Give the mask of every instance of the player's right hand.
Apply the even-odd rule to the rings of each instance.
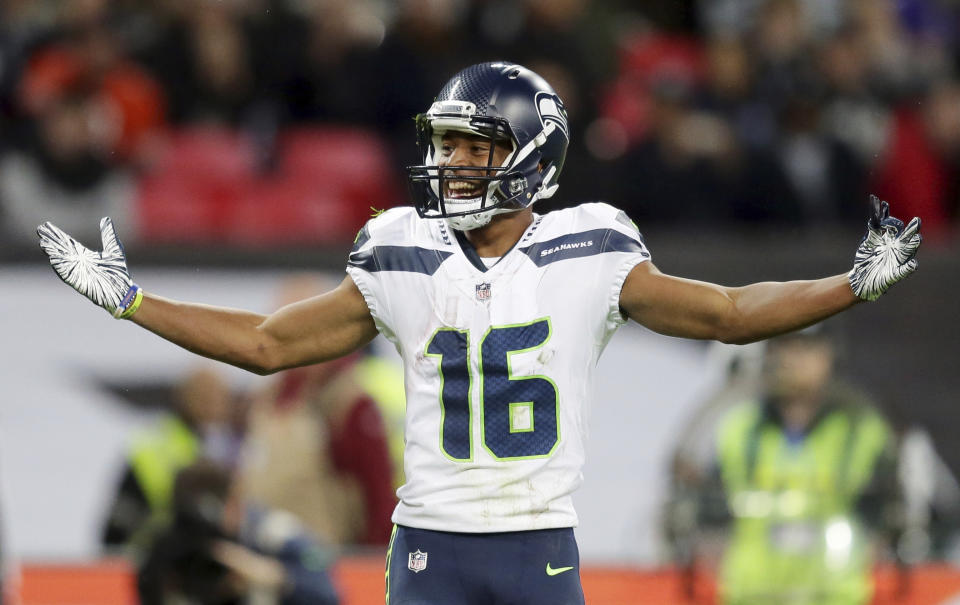
[[[916,252],[922,240],[920,233],[920,219],[915,216],[905,228],[903,221],[889,215],[889,205],[872,194],[870,198],[871,211],[867,232],[857,250],[853,269],[849,272],[848,277],[851,287],[856,295],[863,300],[876,300],[893,284],[911,274],[917,267]]]
[[[89,249],[51,223],[45,222],[37,228],[40,248],[47,254],[52,267],[60,279],[93,302],[108,311],[116,318],[129,318],[139,307],[142,297],[142,290],[130,279],[123,247],[116,235],[112,221],[108,216],[100,220],[102,251],[98,252]]]

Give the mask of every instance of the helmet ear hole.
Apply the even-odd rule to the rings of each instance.
[[[520,74],[520,70],[518,69],[514,69],[507,74],[508,79],[516,79],[518,78]]]

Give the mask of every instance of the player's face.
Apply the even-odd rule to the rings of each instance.
[[[478,135],[455,132],[448,132],[442,136],[438,156],[438,165],[444,167],[448,166],[497,167],[502,166],[512,150],[508,143],[499,141],[493,147],[493,154],[491,159],[491,139]],[[481,181],[469,180],[444,179],[444,198],[449,199],[473,199],[483,194],[487,184]],[[461,172],[466,176],[490,176],[489,172],[471,170]]]

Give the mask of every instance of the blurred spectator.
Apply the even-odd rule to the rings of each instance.
[[[100,110],[94,98],[82,93],[68,93],[59,95],[47,102],[35,123],[34,135],[27,148],[10,152],[0,158],[0,206],[6,219],[5,234],[12,241],[33,244],[36,225],[54,216],[61,227],[76,229],[79,238],[91,243],[99,241],[98,218],[111,215],[118,228],[134,233],[130,228],[135,185],[130,174],[114,167],[103,153],[101,133],[96,117]]]
[[[103,544],[110,549],[122,549],[133,556],[140,556],[151,541],[156,531],[169,521],[175,477],[179,471],[204,455],[206,437],[223,429],[230,419],[231,395],[227,386],[219,374],[206,366],[193,369],[178,387],[174,409],[159,419],[152,427],[133,438],[117,489],[107,517],[103,535]]]
[[[914,564],[932,560],[946,560],[952,562],[960,561],[960,485],[952,472],[938,453],[928,431],[918,426],[909,426],[901,435],[899,474],[900,480],[904,487],[904,533],[898,544],[898,557],[909,564]]]
[[[823,128],[822,108],[825,102],[825,85],[817,64],[815,50],[827,30],[814,3],[797,0],[770,0],[759,7],[756,29],[752,32],[751,41],[756,57],[756,93],[768,107],[777,121],[773,138],[764,144],[774,154],[789,185],[789,192],[797,211],[795,219],[810,224],[822,224],[843,217],[862,215],[862,201],[865,197],[864,170],[853,153],[842,141],[831,136]],[[831,24],[837,19],[827,19]]]
[[[41,116],[64,95],[73,92],[86,96],[97,111],[88,117],[99,138],[96,142],[104,159],[115,162],[145,154],[151,139],[164,124],[164,95],[157,82],[141,68],[128,59],[121,41],[110,26],[107,2],[78,2],[65,5],[77,9],[71,12],[64,9],[70,19],[51,43],[42,45],[32,53],[25,67],[19,93],[21,103],[29,116]],[[77,8],[90,5],[86,11]]]
[[[392,126],[383,123],[377,107],[382,101],[377,97],[383,91],[375,51],[385,38],[386,27],[368,0],[356,1],[336,0],[317,4],[304,16],[300,25],[288,29],[285,35],[295,34],[296,56],[292,58],[292,72],[280,84],[283,88],[283,101],[290,118],[297,121],[347,122],[353,124]],[[276,74],[276,67],[270,64],[264,72]],[[360,79],[355,74],[370,74]]]
[[[615,72],[600,103],[601,118],[610,122],[600,129],[605,136],[592,135],[598,140],[588,142],[594,155],[608,160],[615,159],[650,134],[657,91],[670,84],[690,95],[696,88],[703,76],[703,55],[701,46],[696,38],[688,35],[663,33],[642,24],[622,34]]]
[[[852,150],[841,141],[823,133],[821,109],[823,105],[821,96],[808,87],[807,91],[796,93],[784,102],[780,116],[780,137],[776,142],[777,158],[786,177],[798,210],[797,219],[809,225],[837,224],[842,219],[862,222],[863,200],[867,198],[865,183],[865,170]]]
[[[34,37],[38,40],[14,40],[12,52],[22,68],[21,78],[6,101],[17,118],[10,131],[11,149],[0,160],[0,200],[9,238],[19,242],[31,241],[36,224],[54,215],[62,225],[73,224],[85,238],[96,241],[96,219],[110,214],[119,228],[131,224],[135,191],[134,178],[123,169],[124,164],[144,158],[163,121],[163,93],[151,77],[127,58],[124,48],[109,23],[109,5],[104,1],[91,0],[61,4],[56,7],[41,3],[36,12],[13,13],[24,21],[8,25],[4,30]],[[47,24],[46,39],[41,32],[23,33],[37,14],[58,17]],[[36,45],[24,60],[15,55],[32,43]]]
[[[708,353],[708,364],[723,369],[722,384],[695,411],[681,430],[671,458],[671,477],[681,486],[695,486],[703,482],[715,466],[716,450],[716,430],[722,418],[735,406],[747,400],[755,399],[760,389],[764,343],[760,342],[743,345],[727,345],[720,343],[711,344]]]
[[[801,214],[776,163],[766,154],[741,144],[728,123],[714,113],[697,111],[693,106],[693,90],[686,81],[664,77],[653,85],[648,135],[634,148],[617,161],[619,176],[615,203],[635,219],[644,223],[662,221],[688,225],[710,225],[734,219],[752,222],[793,221]]]
[[[855,155],[859,164],[868,169],[873,168],[888,141],[891,118],[889,109],[878,95],[870,72],[871,66],[868,46],[865,39],[865,29],[852,20],[824,39],[817,52],[817,65],[822,75],[825,95],[823,99],[823,127],[830,136],[846,145]],[[860,178],[866,179],[865,174],[859,174]]]
[[[920,61],[921,55],[916,53],[897,13],[897,2],[890,0],[848,0],[847,4],[850,20],[860,31],[861,41],[867,53],[871,82],[878,94],[888,101],[899,99],[923,86],[925,79],[929,77],[930,65]]]
[[[836,380],[833,373],[837,351],[831,336],[822,325],[769,340],[764,357],[761,395],[755,401],[734,406],[723,415],[717,433],[716,476],[681,473],[675,476],[677,497],[667,513],[677,555],[687,566],[698,560],[697,534],[711,527],[729,524],[729,535],[719,572],[721,600],[729,604],[750,603],[845,604],[868,603],[872,594],[871,570],[878,544],[894,545],[902,529],[901,491],[896,468],[896,439],[884,418],[863,394]]]
[[[715,225],[718,221],[754,223],[784,222],[799,219],[801,211],[784,174],[768,147],[776,133],[775,114],[753,94],[753,68],[747,61],[747,49],[739,39],[714,39],[705,48],[694,38],[642,30],[626,39],[620,61],[620,73],[602,104],[603,116],[586,131],[587,144],[594,155],[609,162],[612,202],[643,223],[662,221],[699,225]]]
[[[705,111],[715,113],[729,123],[737,138],[750,148],[761,149],[771,147],[776,131],[776,117],[771,107],[760,100],[755,94],[755,67],[750,60],[748,45],[743,38],[728,36],[717,36],[707,39],[705,45],[706,65],[704,86],[699,96],[699,106]]]
[[[162,82],[169,100],[169,116],[172,123],[198,122],[235,125],[239,123],[257,94],[249,39],[244,28],[238,3],[206,0],[190,0],[177,5],[164,22],[154,44],[144,50],[144,61]]]
[[[648,135],[642,139],[636,147],[619,160],[620,192],[614,202],[633,218],[643,224],[655,220],[713,222],[724,216],[728,210],[727,206],[713,197],[709,167],[710,157],[721,157],[730,149],[733,142],[726,124],[715,119],[705,120],[696,131],[687,128],[694,116],[691,106],[692,86],[683,80],[664,77],[652,87]]]
[[[818,81],[809,51],[815,44],[813,24],[806,16],[802,0],[767,0],[760,5],[755,26],[748,36],[756,62],[756,85],[759,95],[777,111],[790,97]]]
[[[251,506],[244,499],[242,491],[227,469],[206,461],[199,461],[178,472],[173,490],[173,513],[171,522],[155,541],[138,573],[138,590],[142,605],[164,605],[175,603],[206,605],[229,605],[245,603],[288,605],[335,605],[340,601],[327,571],[332,561],[331,553],[320,544],[288,513]]]
[[[330,543],[340,545],[382,545],[388,542],[392,528],[391,515],[396,502],[393,486],[393,469],[383,416],[364,382],[358,355],[288,371],[280,374],[270,390],[256,402],[251,412],[243,481],[250,498],[257,502],[295,514],[317,535]],[[323,280],[314,275],[292,277],[282,288],[281,303],[300,300],[327,291]],[[368,375],[382,381],[385,374],[376,372]],[[402,381],[395,381],[395,387],[402,392]]]
[[[960,83],[945,81],[934,86],[923,99],[918,110],[913,104],[901,106],[895,113],[889,144],[881,156],[874,178],[873,189],[880,195],[903,207],[906,213],[922,217],[926,236],[934,238],[943,237],[955,222],[960,210],[960,183],[957,178],[960,167]]]
[[[51,9],[49,2],[22,0],[14,0],[0,3],[0,153],[6,150],[12,141],[20,115],[20,109],[16,102],[16,94],[23,64],[29,52],[30,45],[39,32],[49,28],[55,11]]]
[[[396,360],[389,360],[374,354],[363,355],[357,363],[354,373],[357,381],[376,404],[384,423],[391,466],[393,470],[392,481],[394,490],[398,489],[405,482],[404,465],[406,402],[402,369]]]
[[[706,32],[712,35],[726,35],[742,36],[757,27],[758,21],[762,19],[761,13],[769,8],[767,5],[776,4],[770,0],[699,0],[698,5],[700,22]],[[827,31],[836,28],[843,19],[849,2],[830,0],[800,0],[796,2],[790,2],[790,7],[778,6],[774,7],[774,12],[786,9],[791,17],[801,22],[800,26],[815,32]]]

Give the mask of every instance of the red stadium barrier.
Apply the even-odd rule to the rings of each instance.
[[[118,559],[87,564],[25,564],[20,571],[20,577],[14,580],[14,593],[6,600],[23,605],[133,605],[138,602],[134,577],[128,564]]]
[[[133,575],[128,565],[119,561],[104,561],[87,564],[30,564],[23,566],[19,580],[19,589],[8,601],[21,605],[137,605]],[[595,567],[588,566],[582,570],[581,575],[587,602],[592,605],[705,605],[714,601],[708,578],[703,578],[704,584],[698,584],[696,602],[685,597],[680,572],[674,569],[646,569]],[[893,569],[882,569],[877,572],[877,596],[873,605],[938,605],[960,597],[960,568],[943,565],[928,565],[912,569],[905,580]],[[341,560],[335,570],[336,580],[344,595],[343,605],[379,605],[383,604],[384,566],[383,557],[349,557]],[[897,592],[902,588],[906,590],[902,595]]]

